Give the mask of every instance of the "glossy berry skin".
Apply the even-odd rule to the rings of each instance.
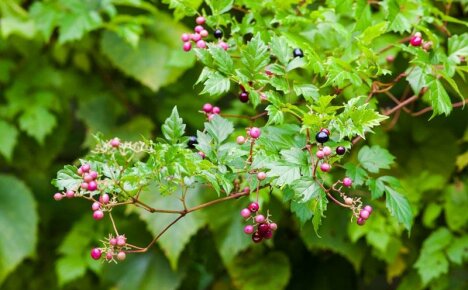
[[[373,209],[370,205],[366,205],[363,209],[364,210],[368,212],[370,213],[368,214],[371,214],[373,210]]]
[[[220,41],[218,45],[220,46],[218,47],[220,47],[226,51],[227,49],[228,51],[229,46],[226,42]]]
[[[243,136],[238,136],[236,139],[237,144],[241,145],[245,143],[245,137]]]
[[[109,203],[110,199],[110,196],[106,193],[105,193],[99,197],[99,202],[105,204]]]
[[[316,154],[317,158],[322,159],[323,159],[325,155],[323,151],[321,150],[317,151]]]
[[[223,37],[223,33],[222,30],[218,29],[217,28],[214,32],[214,37],[218,39],[222,38]]]
[[[191,39],[195,42],[199,41],[200,39],[201,41],[201,35],[197,33],[193,34],[191,34]]]
[[[274,231],[277,230],[278,227],[276,223],[272,223],[270,224],[269,225],[270,229]]]
[[[304,57],[303,51],[299,48],[295,48],[293,51],[293,56],[296,57],[302,57],[300,58]]]
[[[257,202],[253,202],[249,204],[248,209],[252,212],[257,212],[259,209],[259,204]]]
[[[83,177],[83,179],[84,181],[90,183],[88,182],[95,180],[89,175],[91,174],[85,173]]]
[[[117,245],[120,246],[120,247],[125,245],[126,244],[126,240],[125,236],[121,235],[117,237]]]
[[[255,216],[255,222],[256,222],[260,224],[264,222],[265,222],[265,218],[264,216],[260,214],[260,215]]]
[[[325,156],[329,156],[330,155],[332,151],[330,147],[326,146],[325,145],[322,150]]]
[[[417,36],[413,36],[410,41],[410,43],[411,45],[416,47],[421,45],[422,43],[422,38]]]
[[[67,198],[73,198],[75,194],[75,192],[71,190],[68,190],[65,195],[66,195]]]
[[[53,197],[56,201],[60,201],[63,197],[63,194],[61,193],[55,193]]]
[[[370,213],[366,210],[361,210],[360,213],[360,217],[364,219],[368,219],[370,215]]]
[[[262,180],[266,179],[267,176],[265,172],[259,172],[257,175],[258,180]]]
[[[207,47],[206,42],[203,40],[199,40],[200,41],[197,41],[196,45],[198,46],[196,47],[203,49]]]
[[[113,246],[117,245],[117,239],[116,238],[112,238],[109,240],[109,244]]]
[[[183,33],[181,37],[181,39],[183,42],[187,42],[190,41],[190,35],[187,33]]]
[[[267,239],[271,239],[273,234],[272,230],[268,230],[262,235],[263,237],[263,238]]]
[[[322,144],[327,142],[329,139],[329,135],[325,133],[327,132],[321,131],[322,132],[318,132],[315,137],[317,142]]]
[[[330,171],[331,167],[328,163],[322,163],[320,166],[321,171],[326,172]]]
[[[117,255],[117,260],[122,261],[126,259],[126,253],[124,251],[120,251]]]
[[[207,37],[209,34],[207,30],[203,29],[204,30],[200,31],[200,36],[203,38]]]
[[[111,147],[116,148],[120,146],[120,139],[118,138],[113,138],[110,142]]]
[[[82,182],[80,186],[82,189],[86,189],[84,190],[88,189],[89,185],[88,183],[84,182],[83,183]]]
[[[254,231],[254,227],[251,225],[246,225],[244,228],[244,233],[248,234],[252,234]]]
[[[239,100],[244,103],[248,102],[249,100],[249,96],[247,92],[241,92],[239,95]]]
[[[352,186],[352,182],[351,178],[347,177],[346,176],[343,180],[343,185],[346,187],[350,187]]]
[[[339,155],[344,155],[346,151],[346,148],[342,146],[338,146],[336,149],[336,154]]]
[[[90,181],[88,184],[88,190],[91,191],[95,191],[97,189],[97,185],[96,181]]]
[[[258,243],[262,241],[263,239],[263,238],[258,232],[254,232],[256,233],[253,233],[252,237],[252,241],[255,243]]]
[[[261,134],[261,130],[260,129],[256,127],[252,127],[249,132],[250,137],[254,138],[255,139],[259,138]]]
[[[241,215],[243,218],[247,218],[250,217],[251,213],[251,211],[247,208],[245,208],[241,210]]]
[[[364,225],[366,220],[362,218],[358,218],[357,223],[357,224],[361,226]]]
[[[94,210],[93,217],[95,220],[101,220],[104,216],[104,215],[103,211],[99,210],[96,210],[95,212]]]
[[[221,110],[219,107],[215,106],[216,107],[213,107],[212,113],[215,114],[220,114]]]
[[[197,25],[194,29],[195,32],[198,33],[200,33],[203,29],[204,31],[204,27],[200,25]]]
[[[213,109],[213,106],[209,103],[207,103],[203,105],[203,111],[206,113],[211,113]]]
[[[320,131],[323,132],[324,132],[328,135],[330,135],[330,133],[329,129],[325,128],[321,128]]]
[[[198,25],[202,25],[205,24],[206,20],[205,17],[201,16],[199,16],[196,18],[196,22]]]
[[[190,136],[188,141],[187,146],[192,149],[194,149],[196,144],[198,144],[197,137],[195,136]]]
[[[189,42],[185,42],[183,45],[183,50],[187,52],[191,50],[192,46],[193,45]]]
[[[96,211],[100,209],[101,204],[99,202],[95,202],[91,205],[93,206],[91,207],[93,211]]]
[[[81,167],[82,172],[85,173],[89,172],[90,168],[90,165],[88,164],[83,164]]]
[[[270,227],[269,224],[263,223],[258,226],[258,231],[262,236],[268,231],[270,231]]]
[[[93,248],[91,251],[91,257],[95,260],[96,260],[100,259],[102,255],[102,251],[98,248]]]
[[[91,171],[90,170],[89,175],[94,181],[98,176],[98,173],[95,171]]]

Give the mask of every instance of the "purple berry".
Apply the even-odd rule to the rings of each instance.
[[[97,188],[97,183],[96,181],[92,181],[88,183],[88,190],[91,191],[95,191]]]
[[[120,251],[117,255],[117,259],[120,261],[122,261],[126,259],[126,253],[124,251]]]
[[[258,223],[260,224],[265,222],[265,218],[264,216],[260,214],[260,215],[255,216],[255,220],[257,224]]]
[[[241,92],[239,95],[239,100],[244,103],[248,102],[249,100],[249,94],[246,92]]]
[[[368,219],[370,215],[370,213],[366,210],[361,210],[360,213],[360,217],[364,219]]]
[[[247,208],[245,208],[241,210],[241,215],[243,218],[247,218],[250,217],[251,213],[251,211]]]
[[[326,146],[322,148],[322,150],[325,156],[329,156],[330,155],[332,151],[330,147]]]
[[[321,171],[326,172],[330,171],[331,167],[328,163],[322,163],[320,166]]]
[[[191,50],[192,46],[193,45],[189,42],[185,42],[183,45],[183,50],[187,52]]]
[[[325,132],[329,137],[330,135],[330,130],[326,128],[322,128],[321,127],[320,132]]]
[[[270,229],[274,231],[277,230],[278,227],[276,223],[272,223],[270,224],[269,225]]]
[[[200,25],[203,25],[206,21],[205,17],[201,16],[198,16],[196,19],[196,23]]]
[[[369,212],[369,215],[372,213],[373,209],[370,205],[365,205],[363,209],[368,212]]]
[[[93,217],[96,220],[101,220],[104,216],[104,212],[100,210],[96,210],[95,212],[94,210]]]
[[[105,204],[109,203],[110,199],[109,195],[106,193],[105,193],[99,197],[99,202],[103,204]]]
[[[267,176],[265,172],[259,172],[257,175],[258,180],[261,180],[259,181],[266,179]]]
[[[215,114],[220,114],[221,110],[219,107],[215,106],[216,107],[213,107],[212,113]]]
[[[348,177],[345,177],[343,180],[343,185],[346,187],[351,187],[352,185],[352,179]]]
[[[346,151],[345,147],[341,146],[338,146],[336,149],[336,153],[339,155],[344,155]]]
[[[364,225],[366,220],[360,217],[360,218],[357,219],[357,224],[362,226],[363,225]]]
[[[181,39],[183,42],[187,42],[190,41],[190,35],[187,33],[183,33],[181,37]]]
[[[252,240],[254,243],[258,243],[262,241],[263,237],[257,232],[256,232],[255,233],[254,232],[252,236]]]
[[[53,197],[56,201],[60,201],[63,197],[63,194],[61,193],[55,193]]]
[[[101,258],[102,253],[101,249],[97,248],[93,248],[91,251],[91,257],[95,260],[97,260]]]
[[[259,204],[257,202],[253,202],[249,204],[248,209],[252,212],[257,212],[259,209]]]
[[[252,127],[249,132],[250,137],[254,138],[255,139],[259,138],[261,134],[261,130],[260,129],[256,127]]]
[[[271,239],[273,234],[272,230],[268,229],[270,230],[268,230],[264,233],[263,233],[262,237],[263,235],[263,238],[267,239]]]
[[[252,234],[254,231],[254,227],[251,225],[246,225],[244,228],[244,233],[248,234]]]
[[[211,113],[213,109],[213,106],[209,103],[207,103],[203,105],[203,111],[206,113]]]
[[[263,237],[264,235],[267,231],[270,231],[270,227],[269,224],[263,223],[258,226],[258,231]]]

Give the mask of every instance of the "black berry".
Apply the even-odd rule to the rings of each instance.
[[[189,148],[193,149],[194,147],[195,149],[195,145],[199,143],[198,142],[196,136],[190,136],[187,144]]]
[[[302,57],[300,58],[304,57],[303,51],[299,48],[295,48],[293,51],[293,56],[296,57]]]
[[[318,143],[322,143],[322,144],[328,141],[329,140],[329,136],[326,132],[322,131],[317,133],[315,138]]]
[[[344,155],[346,151],[345,147],[341,146],[338,146],[336,149],[336,154],[340,155]]]
[[[239,95],[239,100],[244,103],[248,102],[249,100],[249,94],[246,92],[241,92]]]
[[[218,39],[222,38],[223,34],[222,30],[218,29],[217,28],[214,32],[214,34],[215,38],[219,38]]]
[[[262,235],[261,236],[259,232],[254,232],[252,235],[252,241],[256,243],[257,243],[261,242],[263,238]]]

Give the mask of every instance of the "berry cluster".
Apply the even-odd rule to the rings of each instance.
[[[255,127],[252,127],[247,129],[247,135],[254,140],[258,139],[259,138],[261,134],[261,130],[259,128]],[[236,143],[240,145],[242,145],[249,139],[241,135],[236,138]]]
[[[196,18],[196,25],[194,29],[194,33],[188,34],[190,33],[183,33],[180,39],[184,42],[183,46],[183,50],[187,52],[192,49],[192,45],[191,40],[195,43],[196,47],[203,49],[207,47],[207,43],[204,39],[209,36],[209,32],[205,29],[204,25],[206,21],[205,17],[200,16]],[[218,45],[226,51],[229,47],[226,42],[220,40]],[[219,39],[221,39],[223,34],[221,30],[217,29],[214,32],[214,36]]]
[[[77,173],[82,176],[83,180],[81,184],[81,188],[85,190],[92,191],[90,192],[97,190],[98,188],[97,180],[98,174],[96,171],[92,171],[90,165],[88,164],[83,164],[82,166],[78,168]]]
[[[427,41],[427,42],[423,40],[422,35],[420,32],[416,32],[415,34],[411,36],[410,41],[410,45],[417,47],[422,45],[422,48],[426,51],[430,50],[432,46],[432,42],[431,41]]]
[[[252,241],[256,243],[260,242],[264,239],[271,239],[273,235],[273,231],[277,230],[277,224],[272,222],[271,221],[268,216],[266,217],[258,212],[259,210],[259,204],[256,202],[251,202],[248,207],[241,210],[241,215],[244,219],[249,220],[247,219],[252,219],[253,223],[252,225],[246,225],[244,228],[244,233],[252,235]],[[255,216],[252,215],[255,213]]]
[[[99,201],[93,202],[92,206],[91,207],[93,211],[93,218],[96,220],[101,220],[104,216],[105,205],[106,205],[110,202],[110,198],[108,194],[106,193],[99,197]]]
[[[105,260],[109,262],[117,260],[122,261],[126,259],[126,255],[125,250],[127,250],[127,244],[125,235],[119,235],[115,237],[109,237],[108,241],[104,242],[105,248],[93,248],[90,253],[92,258],[95,260],[101,259],[103,253],[105,253]]]
[[[220,108],[209,103],[205,103],[207,104],[204,104],[202,110],[205,115],[206,115],[208,120],[210,121],[213,119],[214,115],[220,114],[221,110]]]
[[[370,205],[366,205],[362,210],[361,209],[359,213],[359,217],[357,220],[357,224],[360,225],[364,225],[366,221],[370,216],[371,212],[372,214],[373,209]]]
[[[324,172],[327,172],[331,170],[331,166],[328,162],[329,158],[330,157],[332,153],[332,149],[328,146],[323,146],[323,144],[327,142],[329,140],[330,132],[327,128],[322,128],[315,136],[316,140],[319,144],[318,149],[316,153],[316,157],[321,160],[322,160],[322,162],[320,166],[320,170]],[[337,155],[344,155],[346,151],[346,150],[343,146],[340,146],[336,147],[335,151]]]

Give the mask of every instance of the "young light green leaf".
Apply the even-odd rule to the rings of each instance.
[[[268,48],[265,44],[261,39],[259,34],[252,38],[245,48],[241,52],[241,60],[245,67],[246,67],[252,76],[258,73],[263,71],[263,70],[268,64],[270,60],[270,56],[267,52]]]
[[[201,94],[208,94],[212,96],[218,96],[225,93],[229,91],[230,87],[230,82],[229,78],[225,77],[216,71],[215,73],[210,74],[207,79],[204,83],[204,88]]]
[[[401,194],[402,188],[400,187],[385,186],[386,198],[386,205],[392,216],[396,217],[399,222],[403,224],[408,231],[410,231],[413,218],[412,210],[410,205],[408,201],[405,196]]]
[[[374,39],[380,36],[386,32],[388,27],[388,22],[381,22],[379,23],[374,25],[366,28],[363,32],[359,37],[361,41],[364,45],[368,45],[371,44]]]
[[[214,16],[215,15],[219,15],[227,12],[231,9],[234,2],[234,0],[208,0],[206,1],[211,10]]]
[[[311,84],[294,84],[294,89],[295,93],[299,96],[302,95],[307,102],[313,103],[318,100],[319,94],[319,89],[315,86]]]
[[[433,109],[433,113],[431,119],[437,115],[444,114],[447,116],[449,115],[452,109],[452,104],[450,98],[447,93],[440,80],[433,80],[429,85],[428,90],[426,94],[431,102]]]
[[[180,142],[183,135],[184,135],[186,126],[183,122],[182,118],[180,118],[177,109],[177,107],[174,107],[170,116],[166,119],[164,124],[162,126],[162,132],[167,141],[168,141],[173,144],[179,143]]]
[[[73,166],[67,164],[64,168],[57,173],[57,178],[52,181],[52,184],[60,190],[62,191],[69,190],[77,190],[80,186],[82,182],[82,177],[77,174],[77,168]]]
[[[0,152],[5,158],[5,159],[10,161],[13,153],[14,147],[16,146],[18,134],[18,130],[12,125],[7,122],[0,120],[0,136],[2,136],[0,140]]]
[[[318,198],[324,193],[322,188],[314,179],[306,177],[304,177],[300,179],[295,181],[291,186],[295,192],[297,197],[297,198],[301,199],[302,202],[307,202],[311,200],[311,199]]]
[[[463,57],[468,58],[468,33],[465,33],[461,35],[455,35],[451,36],[448,40],[448,57],[450,61],[456,64],[460,64],[461,62],[461,57]]]
[[[283,36],[279,37],[275,35],[275,36],[272,37],[270,45],[271,50],[273,55],[276,56],[280,63],[284,66],[286,66],[291,56],[291,51],[288,45],[287,41]]]
[[[230,55],[222,48],[218,46],[214,45],[209,45],[209,49],[208,50],[213,58],[215,64],[220,71],[227,75],[232,74],[234,71],[234,64],[232,59]]]
[[[223,118],[216,114],[215,114],[213,118],[210,122],[206,122],[205,125],[206,132],[218,143],[216,144],[220,144],[229,137],[229,136],[234,130],[233,124],[229,121],[228,120]]]
[[[391,164],[394,162],[395,157],[389,153],[386,149],[380,147],[380,146],[375,145],[371,147],[365,146],[361,148],[358,154],[358,159],[361,165],[368,171],[372,173],[378,173],[380,169],[389,169]]]

